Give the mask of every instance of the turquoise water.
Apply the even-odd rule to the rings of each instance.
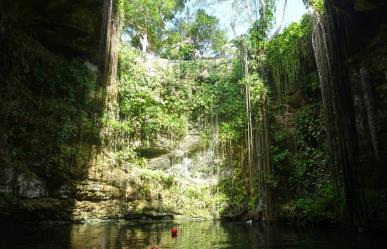
[[[352,233],[334,229],[303,228],[288,226],[266,226],[256,223],[250,225],[240,222],[188,221],[178,221],[174,222],[111,222],[87,224],[65,225],[14,226],[0,226],[0,249],[11,249],[114,249],[145,249],[154,246],[159,249],[166,248],[191,249],[214,248],[228,248],[232,249],[245,248],[255,249],[260,248],[333,248],[343,249],[348,248],[387,248],[387,244],[382,235]],[[177,238],[172,238],[169,230],[173,227],[177,227],[178,233]]]

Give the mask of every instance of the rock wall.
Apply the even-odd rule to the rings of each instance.
[[[314,48],[320,76],[329,147],[333,173],[336,179],[336,185],[337,191],[344,204],[344,212],[343,217],[346,223],[355,227],[374,226],[379,226],[386,223],[385,216],[385,185],[381,183],[379,176],[385,175],[386,171],[382,165],[386,164],[385,157],[386,151],[380,150],[380,138],[384,137],[385,116],[381,114],[384,103],[383,85],[386,83],[385,79],[386,19],[385,15],[387,4],[380,1],[344,1],[340,2],[328,0],[325,4],[325,12],[317,15],[316,24],[313,36]]]
[[[351,12],[349,19],[352,24],[348,28],[351,39],[347,62],[350,77],[350,85],[353,103],[355,110],[356,128],[359,141],[360,160],[360,182],[364,195],[368,221],[371,226],[385,227],[387,223],[387,185],[384,179],[387,174],[385,165],[387,165],[387,128],[386,124],[387,118],[386,113],[387,101],[387,19],[385,14],[387,11],[387,5],[385,1],[353,1],[353,8],[342,8],[342,10]]]
[[[23,221],[37,221],[43,219],[69,219],[74,203],[72,196],[75,190],[75,183],[85,177],[92,158],[95,154],[100,143],[98,123],[103,106],[95,104],[100,100],[96,96],[96,76],[98,69],[99,48],[103,1],[2,1],[0,13],[0,59],[2,66],[0,70],[0,188],[0,219]]]
[[[197,133],[193,133],[187,134],[181,142],[176,144],[174,148],[162,148],[164,152],[155,156],[142,157],[142,162],[120,164],[116,152],[105,150],[95,158],[95,162],[90,169],[86,179],[77,185],[75,195],[75,204],[72,214],[72,219],[79,220],[117,218],[142,218],[147,217],[156,219],[169,218],[177,215],[201,217],[215,217],[220,215],[216,201],[210,198],[217,197],[210,189],[217,184],[217,176],[208,167],[215,161],[213,150],[200,146],[201,142]],[[145,148],[149,150],[154,148]]]

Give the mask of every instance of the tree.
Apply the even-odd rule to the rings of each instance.
[[[177,12],[184,8],[186,0],[121,0],[121,8],[125,19],[124,26],[125,30],[129,32],[134,42],[140,43],[143,52],[147,52],[149,47],[155,49],[160,46],[167,22],[172,20]]]
[[[222,48],[226,43],[226,39],[225,32],[219,28],[219,20],[214,16],[207,14],[204,9],[199,9],[196,14],[194,22],[190,25],[189,30],[189,34],[195,47],[199,52],[201,56],[202,56],[211,49],[214,52],[221,52]]]
[[[219,28],[219,20],[214,16],[207,14],[203,9],[199,9],[195,14],[193,18],[188,15],[174,20],[173,25],[167,32],[166,38],[163,41],[163,47],[161,50],[161,55],[171,59],[179,59],[190,60],[194,58],[196,53],[202,56],[205,54],[218,54],[223,52],[224,46],[227,42],[225,32]]]
[[[160,55],[167,58],[172,59],[179,59],[190,60],[194,58],[195,49],[192,43],[192,39],[190,37],[189,33],[191,22],[187,21],[187,17],[183,18],[174,19],[173,26],[166,32],[166,39],[164,39],[162,48],[160,51]]]

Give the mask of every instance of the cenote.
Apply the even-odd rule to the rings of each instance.
[[[48,249],[54,248],[59,249],[91,249],[95,248],[108,249],[148,249],[154,247],[161,249],[166,248],[186,249],[207,248],[251,249],[266,248],[328,248],[335,249],[386,248],[387,244],[386,240],[381,236],[341,231],[335,229],[298,227],[287,225],[265,225],[258,223],[249,224],[242,222],[198,221],[171,221],[159,222],[146,221],[142,222],[112,222],[66,225],[53,225],[21,227],[17,226],[1,227],[1,248],[14,249],[27,249],[31,248]],[[172,238],[170,229],[175,226],[178,230],[178,237]]]
[[[49,249],[194,248],[387,248],[383,235],[387,228],[387,0],[0,0],[0,248]],[[170,236],[172,228],[177,228],[177,237]]]

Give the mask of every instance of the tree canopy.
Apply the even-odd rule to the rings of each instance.
[[[168,36],[164,43],[165,48],[164,55],[169,58],[182,59],[191,59],[197,56],[202,57],[205,55],[214,55],[223,54],[224,46],[227,42],[225,31],[221,29],[218,19],[214,16],[209,14],[203,9],[199,9],[195,14],[193,19],[183,17],[176,20],[173,27],[168,32]]]
[[[129,34],[132,45],[141,48],[143,52],[151,51],[165,57],[177,59],[191,59],[195,57],[195,54],[201,57],[206,54],[218,54],[222,52],[222,48],[227,43],[225,32],[219,27],[219,21],[216,17],[209,14],[203,9],[199,9],[192,18],[181,17],[177,18],[177,14],[185,8],[186,0],[121,0],[120,7],[124,17],[124,31]]]
[[[219,24],[219,20],[214,16],[207,14],[204,9],[199,9],[196,14],[194,22],[191,24],[189,32],[195,47],[199,52],[202,57],[209,49],[215,51],[221,51],[226,42],[225,33],[224,31],[220,29]]]
[[[165,31],[166,23],[172,20],[177,12],[182,10],[185,6],[186,0],[121,0],[121,7],[124,17],[124,29],[131,34],[133,43],[141,44],[141,48],[145,52],[150,48],[155,51],[159,46]]]

